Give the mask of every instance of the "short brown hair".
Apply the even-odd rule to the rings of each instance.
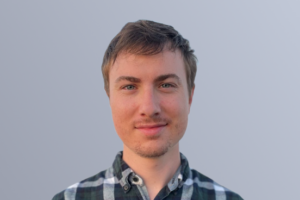
[[[108,47],[106,51],[103,59],[102,68],[102,72],[104,80],[105,88],[108,95],[109,93],[109,70],[121,52],[125,52],[133,54],[142,55],[154,55],[162,52],[164,48],[168,45],[170,51],[174,51],[177,49],[179,49],[183,57],[185,66],[187,81],[189,92],[191,95],[191,90],[195,86],[194,82],[196,74],[197,68],[196,63],[197,59],[195,55],[194,56],[194,51],[190,48],[189,41],[184,38],[171,26],[160,23],[155,22],[146,20],[139,20],[139,21],[127,23],[117,35],[113,38]]]

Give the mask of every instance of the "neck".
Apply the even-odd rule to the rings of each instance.
[[[147,188],[150,199],[154,199],[154,198],[158,193],[171,179],[180,165],[179,145],[177,144],[170,149],[167,153],[159,157],[154,158],[150,158],[142,157],[134,152],[124,145],[123,159],[130,167],[135,173],[142,177],[145,184]]]

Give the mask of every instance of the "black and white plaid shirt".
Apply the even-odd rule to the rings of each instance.
[[[142,178],[135,174],[122,159],[122,152],[117,154],[117,155],[112,167],[93,176],[69,187],[65,190],[59,193],[53,197],[53,200],[129,200],[149,200],[149,198],[146,187],[143,183]],[[155,198],[155,200],[170,200],[168,199],[177,200],[242,200],[242,198],[237,194],[218,184],[209,178],[196,171],[189,168],[188,162],[184,155],[180,153],[181,157],[181,165],[169,183],[163,188],[160,191]]]

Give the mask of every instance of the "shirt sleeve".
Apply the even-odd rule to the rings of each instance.
[[[57,194],[51,199],[54,200],[65,200],[64,196],[64,192],[61,192]]]

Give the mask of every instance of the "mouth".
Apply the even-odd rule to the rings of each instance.
[[[162,131],[168,124],[166,123],[160,123],[156,124],[143,124],[136,126],[135,125],[135,129],[136,129],[141,132],[141,133],[147,137],[149,137],[158,136]]]
[[[149,124],[139,125],[134,128],[138,129],[149,129],[161,127],[167,126],[167,123],[161,123],[159,124]]]

